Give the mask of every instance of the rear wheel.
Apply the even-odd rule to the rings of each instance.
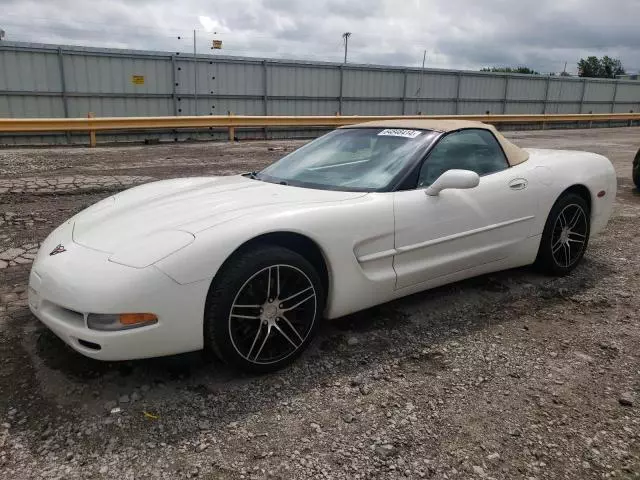
[[[222,360],[242,370],[250,372],[268,372],[276,370],[290,363],[301,354],[313,338],[321,317],[324,305],[324,294],[318,274],[313,267],[305,258],[294,252],[278,246],[261,246],[240,254],[224,267],[214,282],[208,296],[205,317],[205,342]]]
[[[543,232],[536,261],[536,266],[546,273],[559,276],[567,274],[575,268],[582,258],[588,245],[590,230],[590,213],[588,204],[583,197],[574,193],[567,193],[560,197],[553,206],[547,219]]]

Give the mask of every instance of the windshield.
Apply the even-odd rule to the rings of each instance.
[[[257,179],[306,187],[343,190],[359,190],[372,191],[384,189],[409,165],[418,151],[434,137],[433,131],[384,128],[349,128],[336,130],[315,140],[286,156],[257,174]]]

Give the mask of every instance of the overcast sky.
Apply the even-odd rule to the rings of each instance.
[[[0,27],[6,31],[6,40],[187,52],[192,48],[192,29],[198,29],[198,52],[209,53],[212,38],[223,40],[222,54],[267,57],[341,61],[343,53],[342,33],[350,30],[349,62],[401,65],[421,65],[423,51],[427,49],[427,67],[477,69],[484,66],[506,66],[525,65],[542,72],[561,71],[567,61],[567,71],[575,73],[577,60],[588,55],[608,55],[620,58],[628,71],[638,71],[640,67],[640,0],[214,0],[0,0]]]

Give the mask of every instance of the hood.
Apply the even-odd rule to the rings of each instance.
[[[101,201],[78,214],[74,218],[73,241],[79,244],[102,252],[113,253],[120,246],[160,231],[183,231],[195,234],[218,223],[230,220],[250,212],[272,208],[279,210],[288,205],[297,205],[309,203],[342,201],[363,196],[364,192],[349,192],[309,189],[263,182],[238,175],[224,177],[190,178],[160,181],[138,186]]]

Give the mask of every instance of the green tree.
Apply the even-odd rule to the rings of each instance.
[[[514,68],[510,67],[486,67],[479,70],[485,72],[508,73],[515,73],[524,74],[539,75],[539,72],[524,66],[519,66]]]
[[[605,77],[608,78],[614,78],[618,75],[623,75],[626,73],[619,59],[613,59],[607,56],[604,56],[601,61]]]
[[[600,59],[595,56],[590,56],[585,59],[581,59],[578,63],[578,73],[580,77],[601,78],[614,78],[618,75],[624,75],[625,71],[620,60],[605,56]]]
[[[581,59],[578,63],[578,73],[580,77],[600,78],[602,73],[602,67],[599,59],[595,56],[590,56],[585,59]]]

